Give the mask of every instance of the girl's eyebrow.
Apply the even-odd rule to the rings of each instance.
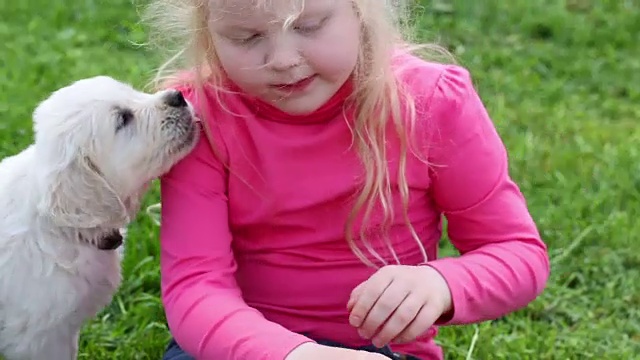
[[[321,19],[332,15],[334,11],[330,10],[321,10],[323,11],[304,12],[300,14],[299,15],[296,19],[297,20],[317,19]]]
[[[260,32],[264,25],[269,26],[273,22],[283,22],[286,18],[278,20],[273,20],[272,22],[255,26],[247,23],[246,19],[240,19],[242,20],[235,19],[233,20],[221,18],[219,21],[224,29],[229,31]],[[328,9],[325,8],[321,9],[306,9],[297,15],[294,22],[325,19],[323,18],[330,17],[334,13],[334,9]]]
[[[236,31],[254,32],[258,31],[258,29],[254,27],[250,27],[241,25],[231,25],[227,26],[224,26],[225,30]]]
[[[235,31],[254,32],[261,31],[258,29],[263,28],[265,24],[257,24],[253,25],[245,21],[231,21],[224,19],[220,19],[222,20],[217,21],[218,26],[215,26],[219,29],[222,29],[226,31]]]

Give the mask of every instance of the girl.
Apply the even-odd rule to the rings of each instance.
[[[507,153],[465,69],[423,60],[409,50],[395,29],[394,10],[380,0],[155,0],[150,9],[164,36],[176,36],[183,48],[172,60],[188,70],[158,77],[165,85],[179,89],[201,115],[203,131],[196,149],[161,178],[162,217],[161,238],[162,298],[173,340],[164,359],[260,360],[369,359],[388,358],[443,359],[443,351],[434,342],[438,326],[479,322],[494,319],[526,306],[542,292],[549,274],[547,250],[526,207],[525,199],[508,174]],[[442,215],[448,219],[448,235],[462,256],[453,258],[437,258]]]

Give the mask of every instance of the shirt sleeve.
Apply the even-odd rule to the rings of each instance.
[[[178,344],[188,353],[199,360],[283,360],[289,352],[302,343],[310,340],[264,318],[260,312],[248,306],[244,301],[234,277],[236,266],[231,248],[232,238],[229,227],[226,188],[227,173],[222,163],[215,156],[202,131],[200,139],[194,150],[161,178],[162,221],[160,230],[162,299],[170,331]],[[210,126],[216,146],[223,144],[221,136]],[[180,89],[197,108],[192,91]],[[226,157],[225,152],[221,151],[221,161]],[[217,148],[224,150],[224,145]]]
[[[457,66],[448,66],[441,75],[429,104],[429,112],[433,114],[429,142],[429,158],[431,169],[431,190],[435,202],[447,220],[447,234],[461,256],[433,260],[427,263],[443,275],[452,292],[453,310],[439,320],[438,324],[465,324],[494,319],[524,307],[543,291],[550,272],[547,249],[528,210],[526,202],[516,183],[510,178],[507,152],[482,102],[474,88],[468,70]]]

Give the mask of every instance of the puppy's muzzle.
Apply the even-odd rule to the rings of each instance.
[[[191,108],[181,92],[177,90],[170,90],[163,94],[161,101],[166,105],[166,116],[162,123],[162,129],[171,143],[169,153],[174,153],[179,152],[193,144],[197,135],[197,126],[195,122],[196,119]]]

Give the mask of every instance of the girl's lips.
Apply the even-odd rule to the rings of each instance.
[[[303,90],[307,88],[313,81],[316,77],[316,75],[313,75],[302,79],[294,83],[282,84],[278,84],[272,85],[272,87],[282,91],[289,92],[298,92]]]

